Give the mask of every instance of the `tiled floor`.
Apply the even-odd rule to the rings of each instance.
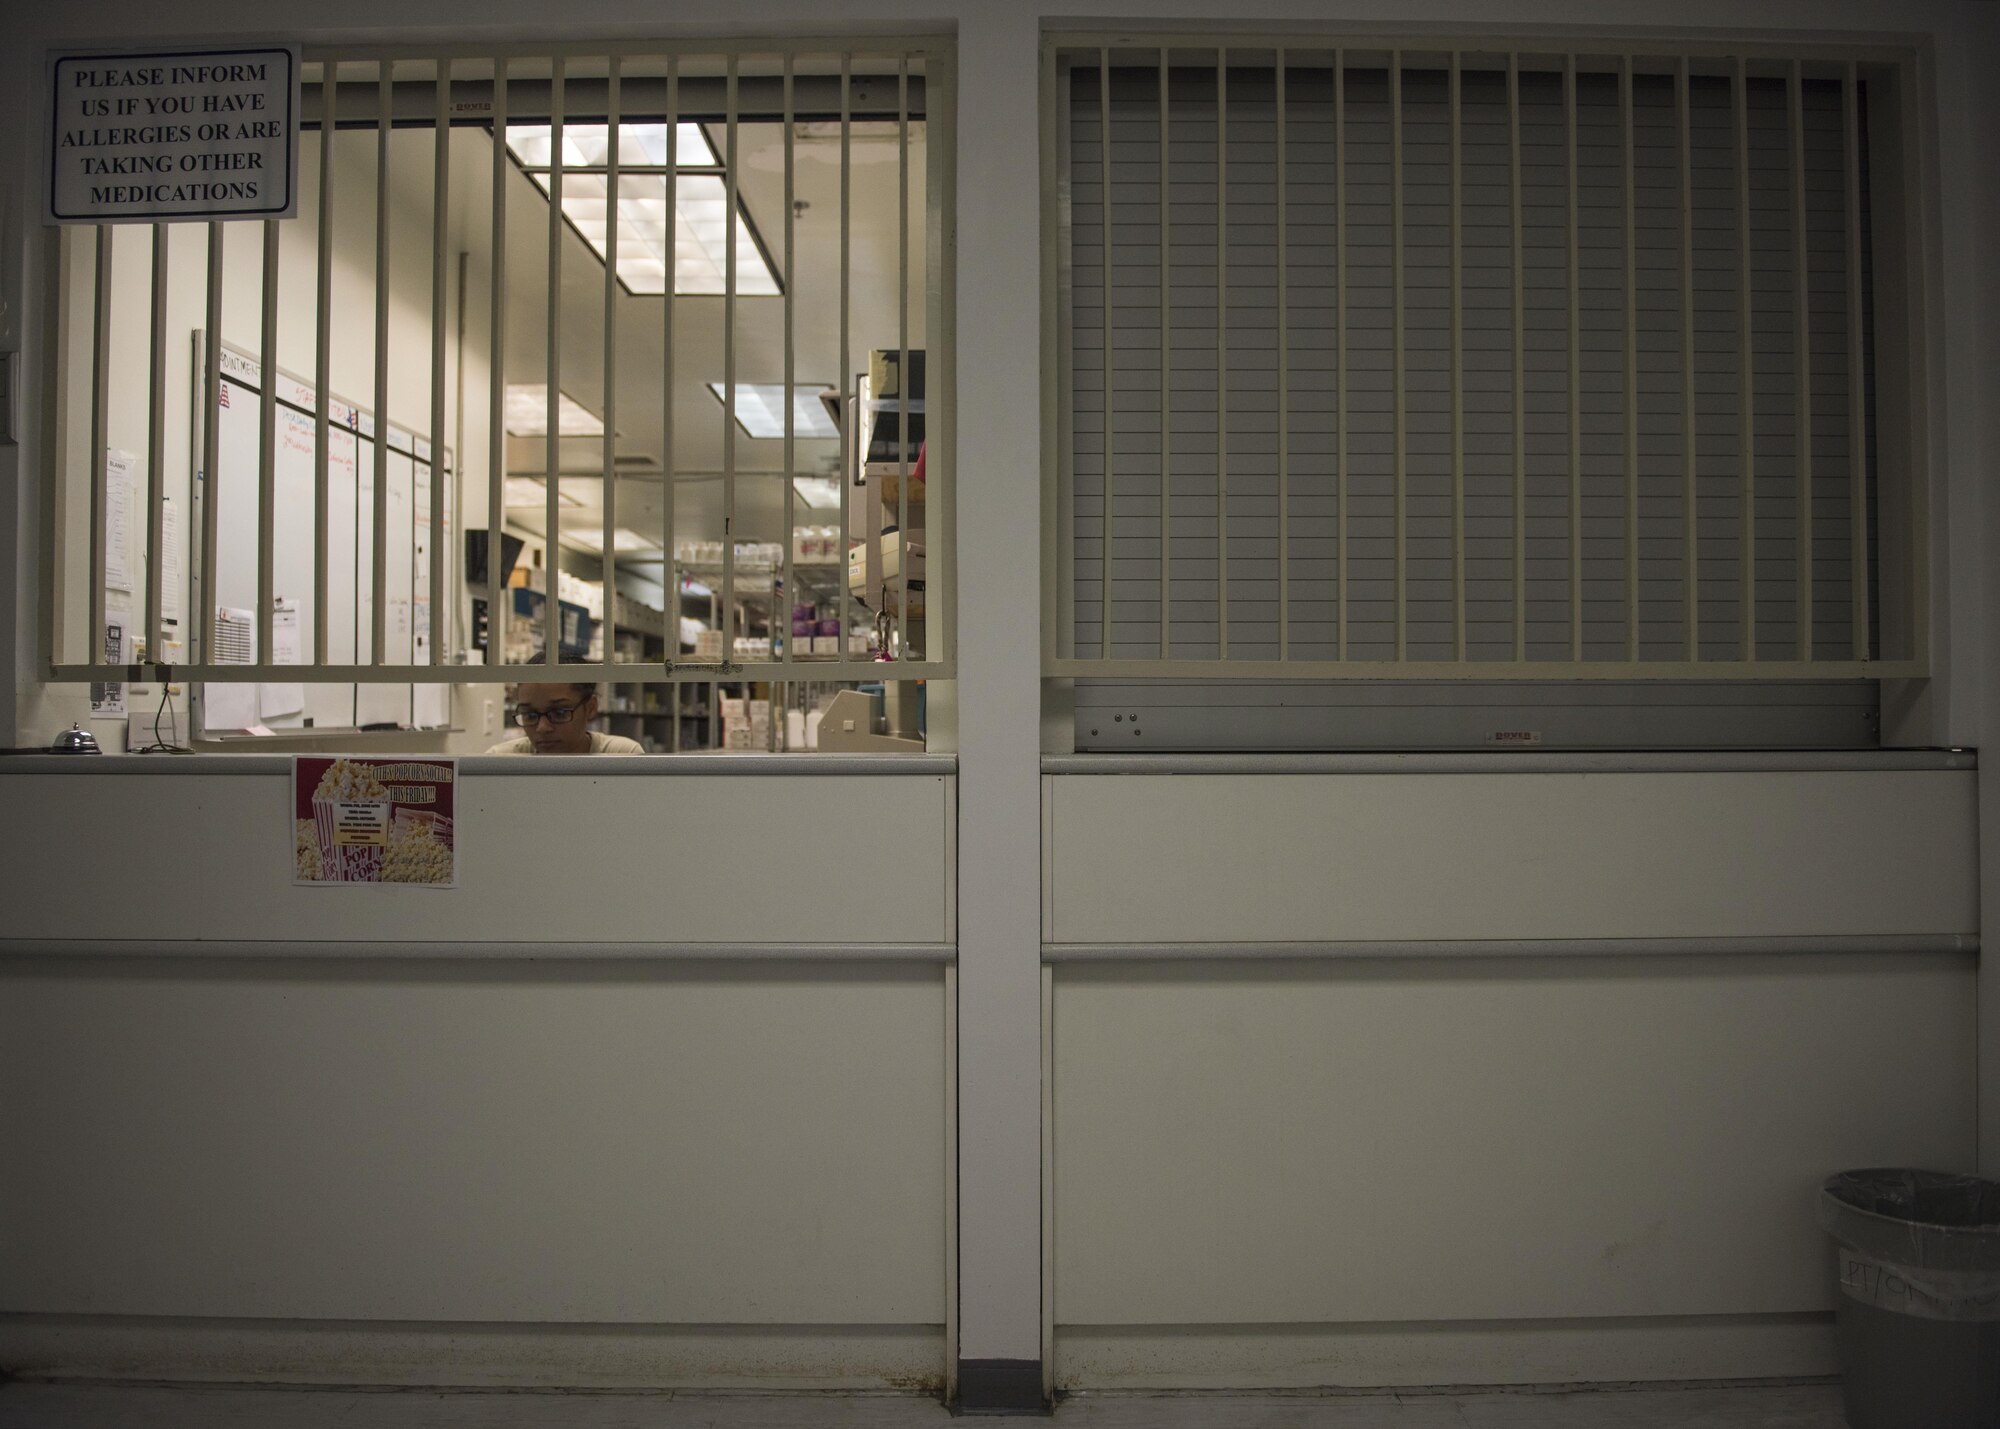
[[[455,1429],[902,1429],[949,1424],[948,1415],[934,1401],[897,1396],[591,1392],[571,1393],[392,1390],[374,1391],[13,1383],[0,1385],[0,1429]],[[1687,1429],[1845,1429],[1837,1386],[1795,1386],[1352,1394],[1087,1394],[1067,1398],[1053,1420],[1072,1429]]]

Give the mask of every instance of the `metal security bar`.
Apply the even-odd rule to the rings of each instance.
[[[946,40],[795,40],[305,51],[298,218],[243,224],[52,230],[50,260],[64,295],[47,373],[66,440],[49,444],[50,536],[63,552],[43,601],[48,679],[306,687],[305,712],[345,699],[350,723],[410,723],[426,688],[534,675],[627,684],[789,682],[789,689],[952,675],[950,211],[955,57]],[[561,595],[564,571],[602,585],[601,654],[582,654]],[[682,649],[682,602],[707,598],[719,649]],[[540,589],[503,579],[503,530],[531,547]],[[457,544],[466,525],[490,531],[484,574],[460,582]],[[850,581],[849,545],[873,548],[872,574],[888,542],[902,549],[885,580]],[[900,384],[862,410],[870,357],[894,364]],[[837,524],[838,534],[802,556],[798,530]]]
[[[1364,50],[1300,36],[1054,35],[1046,39],[1047,194],[1045,274],[1063,275],[1047,343],[1056,439],[1044,553],[1046,674],[1173,679],[1834,679],[1925,674],[1923,465],[1918,435],[1874,412],[1875,364],[1872,257],[1906,216],[1870,204],[1869,176],[1910,130],[1900,51],[1701,47],[1675,52],[1373,39]]]

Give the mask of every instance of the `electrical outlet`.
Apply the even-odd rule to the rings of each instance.
[[[489,737],[498,736],[499,730],[497,704],[493,698],[486,698],[483,702],[483,725],[484,733]]]

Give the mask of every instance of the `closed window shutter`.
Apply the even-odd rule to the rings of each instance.
[[[1681,103],[1674,73],[1631,77],[1629,271],[1625,106],[1619,73],[1577,73],[1572,178],[1568,81],[1561,69],[1519,71],[1517,189],[1507,71],[1466,67],[1459,76],[1459,421],[1453,422],[1452,77],[1442,69],[1403,69],[1398,120],[1387,68],[1287,65],[1282,109],[1284,390],[1280,391],[1278,75],[1264,65],[1176,65],[1166,72],[1167,242],[1162,252],[1162,70],[1110,66],[1079,63],[1068,76],[1069,545],[1074,590],[1065,635],[1075,659],[1329,662],[1833,661],[1871,658],[1873,639],[1857,648],[1855,581],[1874,611],[1872,483],[1857,552],[1851,405],[1868,399],[1865,264],[1862,374],[1851,371],[1847,150],[1842,82],[1809,78],[1793,82],[1763,75],[1734,78],[1699,74],[1687,80],[1689,218],[1683,252]],[[1809,591],[1810,646],[1802,642],[1801,591]],[[1800,252],[1807,294],[1801,352]]]

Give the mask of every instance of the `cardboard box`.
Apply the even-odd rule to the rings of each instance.
[[[908,543],[904,541],[904,533],[899,531],[881,536],[881,579],[886,584],[893,582],[902,574],[904,552],[907,546],[910,567],[909,577],[914,583],[925,580],[925,555],[924,532],[910,531]],[[852,591],[866,589],[868,545],[865,541],[849,550],[849,586]]]

